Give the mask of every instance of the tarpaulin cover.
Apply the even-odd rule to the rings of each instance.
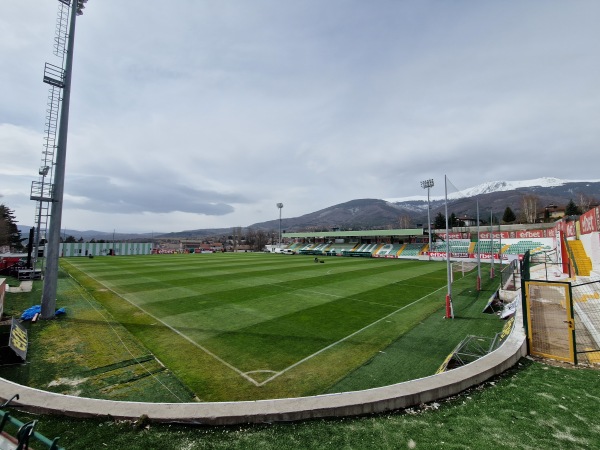
[[[35,315],[41,313],[41,305],[34,305],[26,310],[22,313],[21,320],[32,320]],[[57,310],[56,309],[55,315],[57,316],[66,313],[65,308],[61,308]]]

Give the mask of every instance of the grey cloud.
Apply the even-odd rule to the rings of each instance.
[[[91,175],[76,178],[69,181],[66,187],[66,194],[76,197],[69,206],[78,208],[111,213],[135,214],[148,212],[157,213],[166,213],[178,211],[198,214],[219,216],[229,214],[235,210],[233,204],[247,203],[243,195],[229,194],[200,190],[174,183],[165,183],[164,179],[153,179],[150,175],[144,184],[137,180],[124,180],[117,182],[107,176],[95,176]]]

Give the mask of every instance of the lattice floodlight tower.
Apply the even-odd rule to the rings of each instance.
[[[35,250],[34,269],[36,264],[42,235],[46,240],[46,264],[41,305],[41,318],[54,318],[56,302],[58,267],[66,156],[70,97],[76,17],[83,14],[83,9],[88,0],[59,0],[54,43],[54,55],[60,59],[60,65],[45,63],[43,82],[50,84],[44,136],[44,147],[39,173],[40,179],[32,183],[30,199],[36,201],[36,219],[37,227],[35,239]]]

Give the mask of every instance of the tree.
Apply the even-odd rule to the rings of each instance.
[[[503,215],[502,220],[505,223],[512,223],[516,220],[516,216],[510,207],[507,206],[505,210]]]
[[[10,210],[6,205],[0,203],[0,246],[8,246],[12,249],[19,251],[23,250],[23,245],[22,243],[23,239],[17,226],[17,221],[15,220],[14,211]]]
[[[449,218],[448,223],[450,228],[456,226],[457,226],[457,218],[455,214],[456,213],[451,213],[450,217]]]
[[[524,195],[523,198],[522,209],[523,221],[526,223],[535,223],[537,216],[537,207],[538,197],[534,195]]]
[[[451,213],[449,224],[450,227],[463,227],[465,226],[465,222],[461,219],[454,214],[456,213]]]
[[[582,214],[590,210],[593,204],[598,204],[597,200],[593,197],[590,196],[583,193],[579,193],[578,198],[578,204],[579,209]]]
[[[407,214],[403,214],[398,217],[398,224],[400,229],[406,229],[411,228],[412,222],[411,217]]]
[[[581,213],[580,209],[579,208],[574,202],[571,198],[565,208],[565,215],[567,216],[580,215]]]
[[[76,243],[77,241],[75,237],[71,235],[70,235],[66,237],[64,241],[66,243]]]
[[[445,215],[440,212],[436,215],[436,216],[434,220],[434,228],[437,229],[445,229],[446,227],[446,220]]]

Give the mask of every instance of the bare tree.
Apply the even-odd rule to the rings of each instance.
[[[593,204],[597,204],[597,203],[596,199],[588,195],[583,193],[579,193],[578,196],[578,201],[577,205],[582,213],[589,211],[589,210]]]
[[[269,235],[262,229],[248,228],[246,234],[246,244],[250,245],[253,251],[260,251],[264,250],[265,246],[266,246],[269,239]]]
[[[412,223],[411,217],[407,214],[404,214],[400,216],[399,215],[398,220],[399,228],[402,229],[407,229],[411,227]]]
[[[242,239],[242,227],[233,227],[232,232],[233,236],[233,251],[235,252]]]
[[[522,212],[523,218],[525,223],[535,223],[537,218],[537,209],[538,197],[534,195],[524,195],[522,203]]]

